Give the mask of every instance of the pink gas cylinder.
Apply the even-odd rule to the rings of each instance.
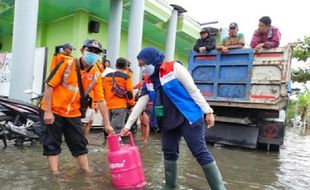
[[[117,188],[124,189],[138,189],[144,187],[146,183],[140,153],[137,147],[135,146],[132,134],[130,133],[129,137],[131,142],[128,144],[120,144],[120,135],[109,135],[107,139],[109,149],[108,154],[108,158],[109,166],[112,177],[112,182]]]

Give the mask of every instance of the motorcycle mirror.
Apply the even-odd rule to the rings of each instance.
[[[23,92],[26,94],[30,94],[34,92],[30,89],[27,89]]]

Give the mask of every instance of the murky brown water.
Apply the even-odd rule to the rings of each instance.
[[[263,151],[224,147],[216,145],[208,147],[214,155],[222,172],[227,188],[232,190],[255,189],[288,189],[305,190],[310,189],[310,130],[303,133],[298,129],[290,129],[287,130],[285,144],[278,153],[267,152]],[[41,146],[37,144],[31,146],[27,144],[22,148],[17,148],[11,145],[5,150],[0,150],[0,190],[52,189],[50,190],[61,189],[67,190],[74,189],[101,190],[107,190],[114,189],[110,181],[106,159],[107,149],[102,145],[103,139],[103,134],[99,133],[93,133],[90,140],[89,151],[90,164],[94,170],[95,176],[91,177],[86,177],[77,170],[74,162],[69,153],[68,149],[64,145],[60,163],[62,173],[60,177],[52,177],[48,170],[46,158],[41,155]],[[145,172],[148,183],[146,189],[160,189],[164,182],[164,177],[160,146],[160,139],[158,134],[152,134],[149,145],[142,145],[138,134],[136,143],[139,145],[144,164]],[[207,183],[199,166],[190,153],[184,142],[181,143],[180,170],[179,180],[180,184],[179,189],[190,189],[197,190],[208,189]]]

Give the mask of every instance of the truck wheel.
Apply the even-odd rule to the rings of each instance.
[[[257,145],[257,149],[267,151],[278,152],[280,149],[280,145],[274,144],[268,144],[270,145],[262,143],[258,143]]]
[[[275,144],[271,144],[270,147],[270,151],[274,151],[278,152],[280,149],[280,145]]]

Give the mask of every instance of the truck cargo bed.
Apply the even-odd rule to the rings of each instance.
[[[279,110],[285,106],[287,98],[287,84],[290,79],[291,51],[291,47],[285,47],[283,48],[277,48],[269,50],[265,50],[255,53],[253,49],[241,49],[231,50],[226,54],[216,50],[206,53],[199,53],[192,51],[189,58],[189,70],[191,73],[196,84],[208,102],[213,106],[248,108]]]

